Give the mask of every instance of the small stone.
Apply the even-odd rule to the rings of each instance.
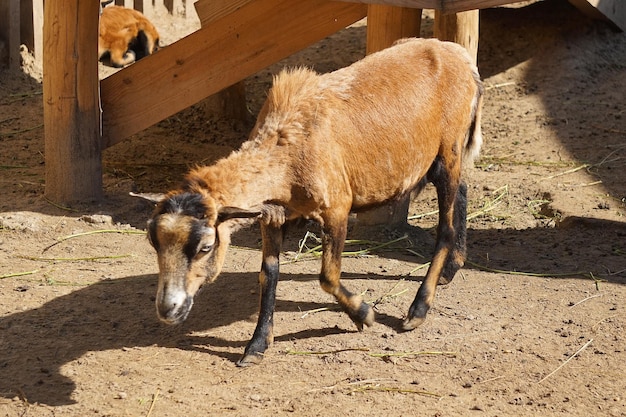
[[[113,223],[112,217],[109,215],[98,214],[95,214],[91,215],[84,215],[80,217],[80,221],[81,220],[87,223],[98,224],[112,225]]]
[[[25,232],[39,232],[43,230],[45,225],[42,219],[39,217],[27,212],[14,212],[12,213],[4,213],[0,218],[0,228],[8,230],[13,230]]]
[[[127,393],[123,392],[118,392],[115,396],[114,398],[117,399],[122,399],[122,400],[127,398]]]

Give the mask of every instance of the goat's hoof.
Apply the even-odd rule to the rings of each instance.
[[[251,352],[252,353],[247,353],[236,363],[238,367],[247,367],[253,365],[259,364],[263,359],[264,356],[263,353],[259,353]]]
[[[438,285],[444,286],[448,284],[452,281],[452,278],[447,278],[443,276],[441,276],[438,281]]]
[[[402,326],[402,330],[407,331],[413,330],[419,326],[425,321],[425,317],[408,317],[403,321]]]
[[[364,325],[370,327],[374,324],[375,320],[375,315],[374,310],[367,304],[362,301],[357,311],[349,315],[350,317],[357,327],[358,331],[363,331]]]

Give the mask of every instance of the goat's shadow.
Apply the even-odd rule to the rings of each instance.
[[[56,298],[38,308],[8,315],[0,319],[0,395],[9,398],[20,396],[32,403],[38,403],[56,406],[73,403],[72,394],[76,387],[75,382],[60,372],[63,365],[76,360],[88,352],[154,345],[185,350],[197,350],[235,362],[240,355],[226,352],[219,347],[238,347],[242,352],[248,340],[227,340],[217,337],[193,334],[248,319],[258,312],[258,296],[250,293],[258,286],[256,273],[224,273],[216,282],[209,285],[197,296],[197,302],[188,320],[178,326],[168,326],[159,322],[156,316],[154,301],[157,280],[155,275],[143,275],[104,281]],[[303,339],[350,331],[332,327],[279,335],[276,340]],[[278,299],[276,311],[299,311],[325,307],[331,304],[286,301]],[[294,276],[284,273],[281,279],[316,280],[316,276]],[[366,277],[353,275],[356,279]],[[241,294],[251,294],[247,298]]]
[[[613,283],[626,284],[626,223],[601,219],[570,216],[561,220],[556,227],[539,227],[525,229],[503,228],[473,229],[468,223],[467,242],[467,261],[464,268],[491,271],[511,272],[548,277],[579,278],[595,277]],[[426,230],[415,226],[406,225],[393,230],[394,237],[405,234],[408,239],[398,242],[394,249],[384,248],[375,254],[382,257],[416,263],[424,263],[430,261],[435,245],[435,229]],[[349,239],[362,239],[381,240],[381,236],[390,231],[378,228],[379,232],[366,233],[374,228],[361,230],[357,227],[348,235]],[[417,275],[426,274],[423,269]],[[422,278],[414,276],[415,281]]]

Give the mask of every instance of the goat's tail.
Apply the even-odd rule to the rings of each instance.
[[[482,138],[481,121],[484,88],[476,69],[474,71],[474,77],[477,88],[475,96],[472,102],[471,117],[471,123],[468,132],[464,150],[463,163],[464,167],[473,164],[474,159],[479,155],[483,140]]]

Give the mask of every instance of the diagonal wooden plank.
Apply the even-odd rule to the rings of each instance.
[[[199,101],[231,85],[333,33],[366,16],[367,8],[364,4],[316,0],[255,0],[183,39],[101,81],[101,99],[103,115],[102,147],[106,148]]]
[[[593,18],[604,19],[611,22],[622,31],[626,31],[626,1],[622,0],[569,0],[570,3],[586,14]]]
[[[200,0],[193,4],[203,27],[214,21],[234,12],[238,9],[255,0]]]

